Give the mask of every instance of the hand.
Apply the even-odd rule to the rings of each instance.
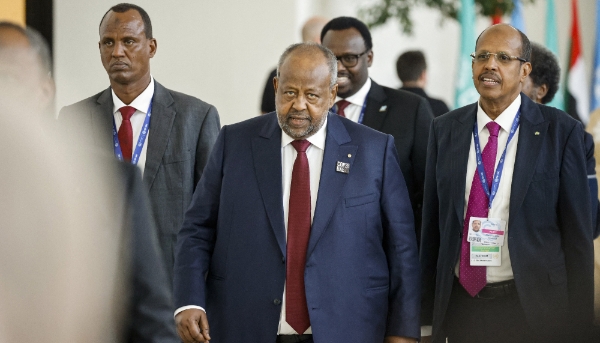
[[[192,308],[182,311],[175,316],[175,321],[178,334],[181,339],[186,343],[208,342],[210,340],[208,320],[205,312],[199,309]]]
[[[423,336],[422,335],[420,343],[421,342],[422,343],[431,343],[432,341],[432,336]]]
[[[384,343],[416,343],[417,341],[416,339],[407,337],[395,336],[386,336],[384,340]]]

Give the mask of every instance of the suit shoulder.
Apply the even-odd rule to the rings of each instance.
[[[418,95],[408,91],[400,89],[395,89],[383,86],[381,86],[384,92],[388,98],[395,100],[402,103],[406,105],[411,104],[417,104],[423,101],[426,101],[426,99]]]
[[[200,108],[208,110],[210,108],[214,108],[214,106],[196,97],[180,92],[165,88],[165,90],[172,96],[173,100],[177,107],[187,107]]]
[[[539,109],[545,119],[551,121],[555,121],[558,125],[558,127],[571,128],[578,125],[582,125],[581,122],[575,119],[571,116],[565,112],[554,107],[548,106],[541,104],[535,104]]]
[[[70,113],[74,111],[78,112],[82,109],[89,108],[95,104],[96,104],[98,99],[103,93],[107,91],[107,89],[85,99],[79,101],[75,103],[65,106],[60,110],[60,114],[66,113]]]

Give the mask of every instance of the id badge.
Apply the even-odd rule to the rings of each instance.
[[[494,218],[489,218],[471,217],[469,224],[467,241],[474,244],[493,245],[503,246],[506,229],[506,222],[500,219]]]
[[[486,245],[474,243],[470,243],[470,266],[501,266],[501,246],[495,245]]]

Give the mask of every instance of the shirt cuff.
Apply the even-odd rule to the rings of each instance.
[[[175,316],[181,312],[182,312],[189,309],[199,309],[205,312],[206,314],[206,310],[203,308],[199,306],[193,305],[187,305],[189,306],[184,306],[179,308],[174,312],[174,316]]]
[[[421,326],[421,337],[425,337],[433,335],[432,334],[432,326],[430,325],[426,326]]]

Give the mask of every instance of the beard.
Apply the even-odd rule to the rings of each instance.
[[[326,119],[329,110],[324,111],[320,117],[311,117],[308,111],[297,111],[291,108],[286,114],[282,114],[276,105],[277,116],[279,125],[284,132],[294,139],[304,139],[316,133],[323,125]],[[301,128],[294,127],[289,124],[290,119],[303,119],[308,121],[308,125]]]

